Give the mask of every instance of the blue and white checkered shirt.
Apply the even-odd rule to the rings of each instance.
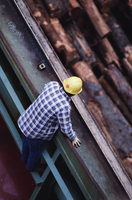
[[[62,87],[60,86],[58,82],[54,81],[50,82],[44,86],[41,93],[38,97],[27,109],[19,118],[18,121],[18,125],[23,134],[28,137],[33,139],[36,138],[36,139],[51,140],[54,134],[59,127],[60,126],[61,131],[71,140],[73,140],[76,136],[75,132],[73,131],[71,122],[70,113],[71,113],[70,98],[64,91]]]

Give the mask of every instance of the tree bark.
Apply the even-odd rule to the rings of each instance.
[[[71,23],[70,23],[65,27],[67,32],[68,32],[71,37],[73,41],[73,43],[82,59],[87,62],[92,66],[94,66],[97,62],[97,61],[96,57],[94,53],[89,46],[87,42],[80,31],[75,24]]]
[[[54,29],[61,40],[64,46],[64,59],[66,63],[74,57],[77,53],[77,51],[73,45],[71,41],[70,35],[69,37],[68,34],[67,34],[57,18],[51,18],[50,21]]]
[[[49,11],[51,17],[56,18],[61,18],[68,10],[70,3],[69,5],[69,1],[61,0],[62,1],[52,0],[44,0],[44,2],[46,5]]]
[[[109,65],[107,69],[105,67],[104,72],[104,76],[105,76],[107,80],[109,80],[124,102],[132,112],[132,89],[129,84],[126,80],[122,74],[116,67],[114,64],[110,64],[112,65]]]
[[[37,21],[48,38],[51,43],[58,52],[61,52],[63,50],[64,46],[62,42],[50,23],[50,19],[48,14],[45,8],[43,7],[42,6],[40,1],[37,1],[35,4],[33,0],[27,0],[27,2],[29,5],[34,17],[35,17]]]
[[[96,30],[100,37],[103,38],[107,36],[111,31],[107,24],[106,24],[98,10],[93,1],[94,0],[88,0],[90,1],[84,0],[79,0],[80,3],[88,15]]]
[[[84,10],[82,8],[76,0],[69,0],[70,5],[69,9],[69,13],[73,20],[77,21],[81,18],[82,18],[84,14]]]
[[[132,125],[132,114],[121,99],[117,93],[111,86],[107,80],[105,80],[104,76],[102,76],[99,78],[99,82],[105,91],[112,100],[114,102],[121,112],[131,125]]]
[[[98,50],[99,51],[101,55],[103,60],[104,60],[107,65],[112,64],[110,63],[115,63],[121,71],[122,71],[119,61],[119,59],[113,48],[107,38],[105,38],[101,40],[97,46]]]
[[[97,0],[97,2],[99,2],[101,8],[100,9],[101,12],[107,12],[118,3],[119,0]]]
[[[107,18],[107,22],[110,27],[112,31],[111,35],[110,36],[113,40],[114,41],[123,57],[127,58],[127,59],[130,63],[131,65],[132,63],[132,46],[129,40],[125,34],[123,30],[113,15],[109,12]]]
[[[132,66],[130,62],[129,62],[127,58],[123,58],[122,61],[124,67],[127,72],[127,74],[128,74],[131,79],[132,77]]]
[[[80,77],[83,81],[83,91],[81,94],[88,107],[93,114],[97,121],[107,138],[110,143],[117,149],[119,154],[122,159],[126,157],[130,156],[130,152],[132,151],[132,144],[131,146],[132,140],[131,135],[132,129],[128,122],[127,121],[116,106],[113,103],[104,91],[96,78],[93,73],[89,65],[88,65],[83,61],[79,61],[81,62],[78,62],[72,66],[72,69],[76,75]]]
[[[131,12],[132,10],[132,0],[127,0],[127,2],[126,2]]]
[[[36,4],[32,2],[31,6],[30,6],[34,16],[40,25],[42,29],[55,49],[58,53],[59,54],[61,54],[61,56],[64,62],[69,62],[70,60],[77,60],[79,59],[75,48],[69,38],[62,26],[57,18],[50,18],[48,13],[45,8],[42,2],[42,0],[35,0]],[[31,0],[27,0],[28,3],[30,1],[31,4]],[[75,61],[71,61],[73,62]]]

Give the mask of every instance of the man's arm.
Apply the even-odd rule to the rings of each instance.
[[[70,139],[74,147],[75,145],[76,149],[78,147],[81,145],[81,142],[77,137],[75,133],[72,128],[72,125],[70,115],[70,109],[64,109],[58,114],[58,118],[60,126],[61,131]]]

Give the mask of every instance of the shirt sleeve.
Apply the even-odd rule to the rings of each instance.
[[[76,136],[75,132],[73,131],[71,122],[70,113],[70,109],[62,109],[64,110],[60,110],[62,111],[58,113],[58,119],[60,126],[60,128],[63,133],[64,134],[72,141]]]

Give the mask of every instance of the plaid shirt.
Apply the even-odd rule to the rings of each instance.
[[[61,130],[70,140],[74,139],[76,135],[72,128],[72,126],[70,116],[71,111],[70,100],[71,100],[69,96],[65,93],[62,87],[60,87],[59,83],[54,81],[53,81],[51,82],[50,82],[44,86],[41,93],[38,97],[27,109],[19,118],[18,121],[18,125],[23,134],[28,137],[33,139],[36,138],[36,139],[51,140],[54,134],[59,127],[59,125]]]

